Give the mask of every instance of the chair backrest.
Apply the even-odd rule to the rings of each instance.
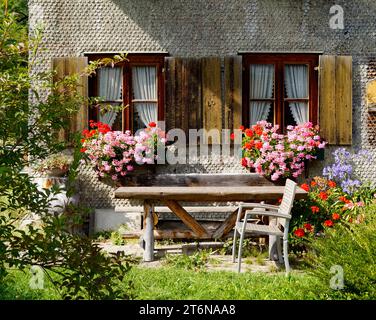
[[[279,207],[278,212],[286,215],[291,215],[291,208],[292,208],[295,196],[297,184],[293,181],[287,178],[286,182],[283,197],[281,203]],[[284,226],[286,222],[286,219],[281,218],[277,220],[279,221],[278,222]]]

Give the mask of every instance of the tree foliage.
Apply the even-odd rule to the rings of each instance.
[[[71,232],[72,216],[51,214],[50,208],[53,197],[60,191],[55,188],[39,190],[26,169],[32,162],[37,161],[64,148],[64,144],[57,139],[59,130],[66,128],[70,116],[74,114],[83,101],[77,90],[78,74],[53,82],[54,72],[39,73],[31,72],[31,66],[36,63],[42,35],[41,30],[37,28],[28,41],[25,25],[20,19],[20,13],[15,13],[11,10],[21,10],[24,0],[10,4],[0,15],[0,281],[5,278],[8,269],[12,267],[23,269],[36,265],[42,268],[46,276],[50,278],[63,298],[70,299],[102,299],[129,298],[126,288],[120,284],[130,267],[129,258],[119,255],[110,255],[103,252],[88,236]],[[23,216],[31,212],[40,216],[41,226],[37,228],[31,225],[21,229],[18,223]],[[76,151],[70,181],[74,180],[80,153]],[[73,210],[71,214],[75,214],[80,210]]]

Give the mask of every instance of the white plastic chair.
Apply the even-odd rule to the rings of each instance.
[[[240,233],[240,239],[238,253],[238,272],[240,272],[241,268],[242,243],[245,235],[245,233],[255,235],[271,235],[276,236],[278,257],[280,262],[284,261],[286,273],[287,275],[290,271],[290,267],[288,257],[288,238],[289,224],[291,217],[290,213],[293,206],[297,184],[291,180],[287,179],[281,204],[278,206],[259,203],[242,203],[239,205],[236,223],[235,225],[232,255],[233,262],[235,262],[236,243],[237,233]],[[269,222],[269,225],[262,225],[253,223],[249,223],[251,216],[268,216],[278,218],[275,224]],[[281,243],[281,236],[283,239],[283,254],[282,256]],[[253,209],[245,211],[244,219],[242,219],[242,214],[245,209]]]

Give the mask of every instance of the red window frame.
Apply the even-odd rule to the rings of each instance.
[[[167,54],[163,53],[129,53],[127,56],[128,61],[118,62],[115,67],[123,67],[123,85],[122,89],[123,95],[123,105],[128,107],[123,109],[122,126],[122,131],[129,130],[133,132],[133,114],[134,108],[132,102],[132,67],[137,66],[155,66],[157,69],[157,89],[158,121],[165,121],[165,112],[164,101],[165,97],[164,88],[164,74],[163,70],[164,66],[164,59]],[[98,75],[93,75],[89,80],[89,97],[98,97]],[[110,58],[114,56],[114,54],[90,54],[88,57],[89,62],[104,58]],[[98,108],[92,107],[89,111],[89,120],[98,121]]]
[[[242,53],[242,59],[243,63],[242,78],[243,95],[242,100],[242,114],[243,124],[245,127],[249,127],[249,110],[250,106],[249,89],[250,82],[249,75],[249,69],[251,64],[274,64],[275,68],[274,109],[274,124],[280,125],[281,131],[285,133],[285,112],[288,102],[303,100],[301,99],[289,99],[284,97],[284,65],[289,64],[304,64],[308,65],[309,96],[307,100],[309,104],[309,120],[314,124],[318,124],[318,73],[317,69],[319,61],[319,55],[317,54],[296,53],[292,54],[278,53]]]

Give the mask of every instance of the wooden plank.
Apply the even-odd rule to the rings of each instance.
[[[54,82],[62,79],[66,76],[70,76],[76,74],[80,76],[78,80],[77,87],[77,91],[82,97],[87,98],[88,96],[88,76],[81,76],[84,70],[88,64],[88,57],[63,57],[61,58],[52,58],[52,67],[55,71]],[[87,127],[88,121],[88,108],[86,104],[83,104],[75,115],[71,116],[70,121],[69,127],[65,130],[60,130],[59,135],[60,141],[69,141],[69,134],[76,132],[80,132]]]
[[[222,206],[184,206],[185,210],[190,213],[214,213],[216,212],[221,213],[225,213],[232,212],[238,207],[236,206],[224,206],[220,205]],[[137,206],[127,207],[116,206],[115,208],[115,212],[135,212],[143,210],[141,209],[143,208]],[[154,208],[154,212],[157,213],[172,213],[171,209],[165,206],[155,206]]]
[[[54,76],[53,81],[56,82],[62,79],[63,79],[66,74],[65,67],[65,59],[64,57],[62,58],[53,58],[51,63],[51,67],[55,72]],[[57,139],[61,142],[62,141],[66,140],[66,132],[64,129],[60,129],[62,130],[59,130]]]
[[[194,58],[190,58],[187,63],[188,76],[187,83],[188,89],[187,102],[187,106],[189,109],[189,118],[188,129],[202,129],[202,109],[201,104],[202,100],[201,93],[201,60]]]
[[[144,233],[143,235],[143,239],[145,243],[145,247],[143,255],[143,259],[145,262],[149,262],[154,260],[154,236],[153,232],[154,228],[154,220],[153,218],[154,214],[153,209],[153,205],[148,202],[149,201],[144,201],[144,205],[145,223],[146,223]]]
[[[238,207],[234,206],[184,206],[184,208],[187,212],[192,213],[229,213],[234,211]],[[173,211],[169,208],[167,207],[163,207],[157,206],[159,207],[155,207],[155,212],[160,213],[170,213]]]
[[[233,130],[234,129],[238,129],[242,123],[242,56],[229,56],[224,58],[224,88],[225,92],[224,111],[224,128]]]
[[[175,201],[169,200],[164,200],[163,202],[170,208],[172,212],[178,216],[183,222],[183,223],[191,229],[197,236],[201,237],[206,235],[207,233],[205,229],[182,207],[181,208],[180,204]]]
[[[138,172],[132,176],[129,176],[126,183],[127,186],[230,186],[228,187],[237,186],[255,186],[266,185],[273,186],[274,184],[266,178],[255,173],[243,174],[164,174],[152,175],[150,174]]]
[[[180,58],[181,64],[181,70],[179,92],[181,101],[179,104],[179,110],[181,117],[181,123],[180,127],[183,131],[187,133],[188,132],[189,122],[189,105],[188,101],[189,91],[188,93],[189,87],[189,72],[188,59],[184,58],[182,58],[181,60]]]
[[[202,59],[202,102],[203,108],[203,128],[208,131],[213,129],[217,129],[221,133],[222,125],[222,113],[221,90],[221,61],[219,57],[209,57]],[[214,143],[220,143],[220,138],[218,141],[213,139],[210,137],[206,137],[209,144]]]
[[[202,114],[201,83],[201,61],[196,58],[169,57],[165,59],[166,73],[166,81],[165,85],[166,95],[166,128],[169,130],[175,128],[179,128],[183,130],[188,134],[189,128],[198,129],[202,128]]]
[[[182,88],[183,84],[182,73],[182,65],[183,63],[182,58],[176,58],[175,65],[176,69],[175,70],[175,121],[176,128],[181,128],[183,127],[182,120]]]
[[[238,212],[238,209],[237,209],[232,212],[232,213],[215,231],[213,234],[213,238],[215,239],[219,239],[226,235],[233,229],[235,225]],[[241,216],[241,220],[244,217],[245,211],[244,209]]]
[[[371,80],[373,81],[368,82],[366,88],[366,99],[368,110],[370,111],[376,107],[376,80]]]
[[[336,60],[335,56],[324,55],[320,57],[320,63],[319,86],[319,120],[321,136],[330,144],[337,144],[336,133],[336,116],[337,118],[336,109],[336,91],[335,93],[336,85]]]
[[[155,240],[170,239],[189,239],[206,240],[211,239],[211,235],[210,234],[206,234],[201,236],[197,236],[193,231],[189,230],[172,229],[164,230],[154,229],[153,231],[153,235]],[[132,232],[126,232],[122,234],[122,237],[126,239],[136,239],[140,237],[143,233],[139,231],[134,231]]]
[[[336,103],[337,125],[337,134],[336,136],[337,144],[342,145],[351,145],[352,141],[352,56],[336,56]]]
[[[66,75],[72,75],[77,74],[79,77],[77,87],[77,91],[80,95],[84,97],[88,97],[88,76],[81,76],[84,70],[88,64],[88,57],[67,57],[65,60],[65,67]],[[76,115],[71,118],[70,127],[70,133],[76,132],[80,132],[87,127],[88,121],[88,108],[86,104],[82,104]]]
[[[166,100],[165,98],[166,110],[165,114],[166,116],[166,129],[167,131],[176,127],[175,118],[175,94],[176,80],[175,75],[176,69],[175,62],[175,58],[171,57],[165,57],[165,92]]]
[[[284,190],[284,186],[260,186],[256,187],[246,186],[235,186],[231,187],[225,186],[216,187],[212,186],[182,187],[157,187],[146,186],[142,187],[121,187],[115,190],[115,198],[138,199],[163,200],[202,201],[252,201],[277,200],[283,196]],[[295,199],[302,199],[307,197],[307,192],[297,186],[297,188]]]
[[[80,76],[78,86],[78,91],[82,97],[87,98],[88,96],[88,76],[83,74],[84,71],[88,64],[88,57],[75,57],[76,63],[76,71]],[[88,105],[85,103],[81,105],[79,110],[76,116],[76,126],[72,128],[75,132],[82,132],[82,130],[86,129],[88,125]]]

